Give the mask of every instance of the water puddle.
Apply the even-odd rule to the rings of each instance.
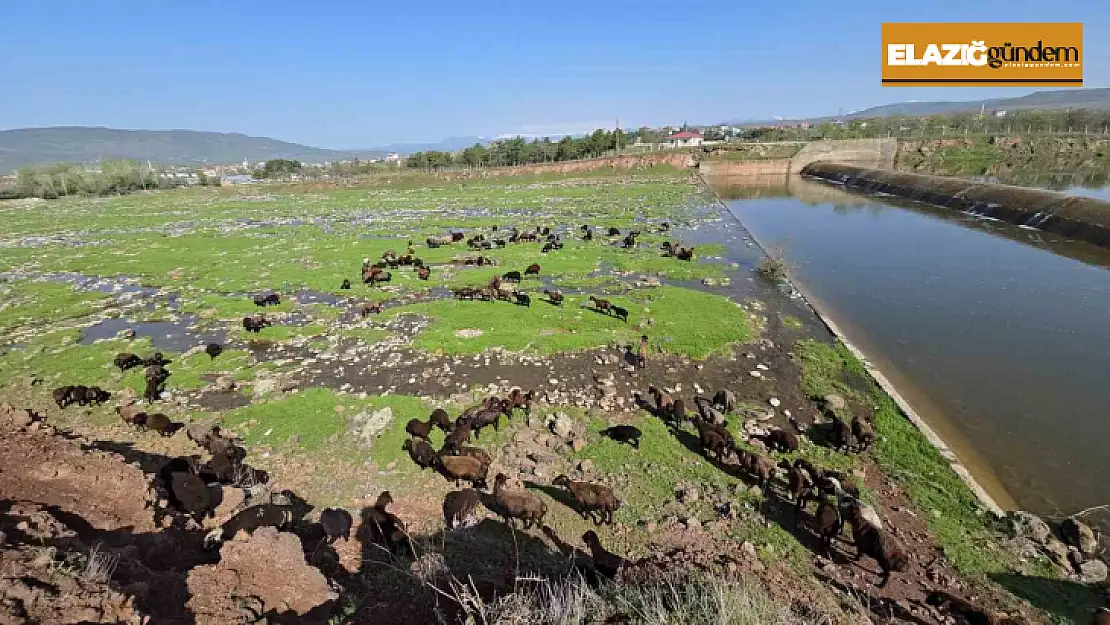
[[[136,338],[150,338],[154,348],[175,352],[184,352],[194,347],[212,342],[223,344],[227,339],[226,332],[218,330],[197,331],[190,328],[196,320],[189,316],[178,322],[139,322],[124,318],[110,319],[97,323],[82,330],[78,343],[86,346],[100,340],[114,339],[123,331],[134,330]]]

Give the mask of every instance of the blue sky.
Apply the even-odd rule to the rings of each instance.
[[[127,128],[181,128],[248,133],[332,148],[366,147],[394,142],[435,141],[451,135],[566,132],[611,125],[619,115],[625,126],[825,114],[903,100],[973,99],[1027,93],[1029,89],[935,88],[883,88],[879,86],[880,24],[884,21],[1084,21],[1086,85],[1110,87],[1110,6],[1106,1],[936,0],[916,2],[761,2],[726,0],[665,3],[652,1],[382,2],[322,0],[313,3],[251,0],[177,2],[2,0],[0,12],[0,128],[61,125],[96,125]]]

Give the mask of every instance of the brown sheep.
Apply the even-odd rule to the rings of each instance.
[[[852,434],[856,441],[858,451],[862,452],[865,451],[874,443],[875,437],[874,429],[869,422],[859,416],[857,416],[852,419],[851,426]]]
[[[433,428],[436,424],[434,419],[430,418],[425,422],[415,418],[408,421],[406,428],[406,432],[410,435],[414,437],[427,440]]]
[[[829,441],[836,450],[840,451],[850,444],[851,440],[851,432],[847,424],[838,416],[831,411],[825,411],[825,417],[830,420]]]
[[[851,500],[841,507],[846,521],[852,524],[854,541],[857,546],[856,561],[866,554],[874,558],[881,568],[882,577],[878,587],[885,587],[892,572],[903,572],[908,567],[909,559],[904,546],[893,534],[882,528],[874,525],[872,521],[866,518],[863,508],[858,501]]]
[[[599,574],[608,579],[614,580],[628,564],[625,559],[606,550],[601,544],[598,536],[592,529],[583,534],[582,538],[589,548],[591,552],[594,568]]]
[[[443,504],[443,513],[446,526],[450,529],[456,529],[462,526],[468,526],[476,522],[476,511],[481,499],[481,495],[473,489],[465,489],[446,494]]]
[[[493,496],[498,508],[495,512],[505,520],[513,528],[517,519],[523,520],[524,530],[534,525],[542,526],[547,510],[546,504],[537,496],[522,490],[508,490],[504,487],[508,479],[505,474],[498,474],[495,479],[493,491]]]
[[[758,486],[765,491],[768,484],[775,472],[776,466],[774,462],[768,458],[757,453],[746,451],[737,451],[740,461],[740,466],[748,473],[755,478]]]
[[[142,359],[136,355],[131,353],[119,353],[114,360],[114,365],[123,371],[142,365]]]
[[[557,306],[561,306],[564,301],[564,297],[562,293],[557,290],[554,291],[550,290],[544,290],[543,293],[547,297],[548,301]]]
[[[484,466],[480,460],[468,456],[440,455],[438,459],[438,467],[445,477],[454,481],[457,487],[464,480],[469,482],[476,487],[482,488],[486,486],[486,482],[488,467]]]
[[[460,417],[456,422],[454,427],[446,437],[444,444],[444,450],[451,451],[460,449],[462,444],[469,441],[471,437],[471,428],[464,418]]]
[[[532,275],[537,276],[540,274],[541,268],[540,264],[532,264],[527,267],[524,273],[524,276]]]
[[[610,487],[586,482],[572,481],[565,475],[560,475],[551,483],[555,486],[563,486],[569,491],[576,502],[579,514],[585,519],[593,520],[596,524],[613,524],[613,513],[620,508],[621,504]],[[594,519],[594,513],[598,513],[598,518]]]
[[[436,460],[436,455],[434,450],[428,442],[424,440],[409,438],[403,442],[402,450],[407,451],[414,462],[422,469],[434,467]]]
[[[590,296],[588,301],[592,302],[595,309],[601,311],[608,311],[611,306],[611,302],[609,300],[596,298],[595,296]]]
[[[452,429],[453,425],[447,412],[443,408],[438,408],[433,411],[429,417],[440,430],[444,432],[448,432]]]
[[[417,275],[419,280],[428,280],[430,276],[431,272],[430,268],[425,266],[419,266],[417,269]]]
[[[655,404],[657,415],[664,416],[673,415],[674,401],[672,397],[667,393],[663,392],[655,386],[650,386],[648,392],[652,397]]]
[[[639,449],[639,440],[642,435],[642,431],[633,426],[627,425],[616,425],[600,431],[600,434],[608,437],[618,442],[630,444],[634,449]]]
[[[455,455],[460,456],[473,458],[478,460],[482,464],[484,472],[488,472],[488,469],[492,463],[492,457],[482,448],[471,446],[460,446]]]
[[[138,418],[145,423],[146,413],[138,404],[128,404],[115,407],[115,410],[123,422],[129,425],[138,425],[135,420]]]
[[[710,457],[715,457],[718,462],[722,462],[726,454],[730,451],[731,447],[729,443],[717,430],[710,430],[704,431],[700,431],[700,441],[705,454]]]
[[[152,430],[157,432],[164,437],[172,436],[176,431],[182,427],[182,424],[172,422],[165,414],[159,413],[155,413],[146,416],[141,424],[139,418],[135,418],[135,423],[142,429]]]
[[[841,534],[843,526],[843,520],[839,508],[835,503],[824,500],[819,505],[814,517],[814,530],[821,539],[822,553],[827,556],[831,547],[832,540]]]
[[[360,317],[366,317],[372,314],[379,314],[383,311],[383,307],[381,303],[363,303],[360,308]]]
[[[793,432],[781,429],[777,429],[772,431],[763,438],[769,449],[784,452],[790,452],[797,451],[799,446],[799,440],[797,435]]]

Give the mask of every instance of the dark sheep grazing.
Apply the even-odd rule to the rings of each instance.
[[[345,509],[327,508],[321,512],[320,519],[321,526],[327,539],[328,544],[332,544],[340,538],[350,541],[350,534],[353,524],[353,516]]]
[[[684,400],[678,399],[674,401],[672,409],[672,419],[676,424],[680,424],[686,420],[687,414]]]
[[[675,251],[674,255],[678,260],[687,261],[693,260],[694,252],[694,247],[688,248],[680,247]]]
[[[522,279],[522,274],[518,271],[510,271],[502,274],[502,279],[507,282],[514,282],[519,283]]]
[[[116,367],[123,371],[140,366],[144,363],[141,358],[131,353],[119,353],[115,358],[113,362]]]
[[[164,366],[172,363],[172,361],[165,358],[161,352],[155,352],[151,357],[143,360],[143,364],[148,367],[155,366]]]
[[[495,246],[499,248],[505,248],[506,246],[506,241],[503,239],[495,239],[494,242]]]
[[[737,399],[735,393],[727,389],[723,389],[714,394],[713,403],[716,405],[727,414],[735,411],[737,404]]]
[[[448,451],[458,450],[464,442],[469,442],[472,433],[470,425],[464,419],[460,417],[451,431],[445,438],[444,445],[444,449]]]
[[[547,297],[548,301],[557,306],[561,306],[564,301],[564,297],[562,293],[558,291],[544,290],[543,293]]]
[[[114,407],[116,412],[124,423],[138,427],[144,426],[148,415],[138,405],[132,404]]]
[[[631,445],[634,449],[639,449],[639,440],[643,434],[637,427],[626,425],[616,425],[601,431],[601,434],[621,443],[625,443]]]
[[[601,311],[608,311],[611,306],[611,302],[609,300],[596,298],[595,296],[590,296],[588,301],[592,302],[595,309]]]
[[[625,559],[607,550],[601,545],[599,537],[592,529],[583,534],[582,538],[591,551],[594,569],[601,575],[610,580],[615,580],[628,563]]]
[[[496,513],[515,529],[515,523],[517,519],[523,521],[524,530],[534,525],[542,526],[547,510],[546,504],[537,496],[524,490],[509,490],[504,487],[508,479],[505,474],[498,474],[494,480],[493,497],[497,505]]]
[[[461,232],[452,232],[450,236],[452,242],[458,242],[463,240],[466,236]]]
[[[460,446],[455,455],[462,457],[468,457],[473,458],[479,461],[483,468],[483,473],[487,473],[489,468],[492,464],[492,458],[489,453],[479,447],[469,446]]]
[[[173,472],[170,477],[169,502],[175,507],[194,516],[198,521],[208,515],[212,509],[211,495],[204,481],[190,472]]]
[[[445,523],[448,529],[454,529],[471,525],[477,521],[476,516],[477,507],[481,501],[481,495],[475,489],[466,489],[449,493],[444,497],[443,510]]]
[[[843,519],[838,506],[833,502],[823,500],[818,507],[813,520],[813,530],[821,538],[822,553],[827,556],[831,548],[832,540],[841,534],[843,526]]]
[[[439,429],[444,432],[448,432],[452,429],[453,425],[447,412],[441,408],[437,408],[431,413],[430,418]]]
[[[540,253],[546,254],[554,249],[554,245],[550,243],[548,243],[543,246]]]
[[[380,283],[386,283],[391,282],[392,276],[391,272],[384,272],[371,276],[368,282],[371,286],[375,286]]]
[[[763,439],[769,449],[784,452],[791,452],[796,451],[799,447],[799,441],[798,437],[795,433],[788,430],[776,429],[765,436]]]
[[[147,401],[149,403],[153,403],[159,399],[163,390],[161,383],[152,380],[148,380],[145,387],[143,396]]]
[[[787,491],[791,498],[795,503],[796,512],[804,509],[807,500],[811,494],[814,484],[814,478],[808,470],[802,465],[797,462],[791,464],[788,460],[783,460],[778,466],[786,471],[787,477]]]
[[[242,326],[247,332],[258,333],[264,328],[271,325],[271,323],[261,315],[257,315],[250,317],[244,317],[242,320]]]
[[[878,587],[885,587],[892,572],[903,572],[908,567],[909,561],[905,548],[895,536],[881,527],[877,527],[865,517],[861,504],[857,501],[849,501],[841,510],[847,522],[852,524],[854,541],[857,546],[856,561],[866,554],[874,558],[878,563],[882,572],[882,577]]]
[[[485,487],[488,473],[488,468],[479,459],[467,456],[441,455],[437,459],[437,467],[444,476],[459,486],[461,481],[466,481],[479,488]]]
[[[526,414],[530,414],[531,409],[534,398],[534,391],[523,392],[518,388],[513,388],[506,399],[511,404],[511,409],[506,415],[512,418],[511,410],[518,408],[522,408]]]
[[[848,425],[838,416],[831,411],[826,411],[825,416],[830,420],[829,436],[828,442],[836,449],[840,451],[851,444],[851,432]]]
[[[706,453],[716,457],[717,461],[723,461],[726,454],[736,450],[736,444],[732,434],[724,426],[716,426],[706,420],[698,418],[693,421],[699,433],[699,440],[703,449]]]
[[[264,295],[255,295],[253,298],[254,304],[259,307],[264,307],[274,305],[279,305],[281,301],[280,295],[276,293],[269,293]]]
[[[765,491],[770,480],[775,472],[776,466],[774,462],[770,459],[757,453],[745,451],[738,451],[738,455],[740,460],[740,466],[750,475],[755,478],[758,486]]]
[[[164,414],[160,413],[146,415],[144,422],[140,424],[136,419],[136,425],[141,425],[140,429],[152,430],[165,437],[169,437],[176,433],[183,425],[172,421]]]
[[[521,306],[530,307],[531,303],[531,298],[527,293],[519,292],[515,292],[514,295],[516,302],[516,304]]]
[[[541,266],[538,264],[532,264],[527,267],[524,273],[524,276],[532,275],[537,276],[541,273]]]
[[[584,234],[582,238],[585,241],[592,241],[593,239],[593,231],[589,229],[587,229]]]
[[[502,414],[500,401],[499,400],[490,406],[485,407],[470,417],[467,422],[476,439],[480,437],[480,430],[491,425],[495,428],[495,431],[499,431],[500,418]]]
[[[411,459],[422,469],[426,469],[434,466],[436,462],[436,455],[434,450],[428,442],[424,440],[410,438],[405,440],[401,449],[409,453]]]
[[[378,303],[363,303],[359,310],[361,318],[374,314],[379,314],[382,312],[383,308],[382,304]]]
[[[291,507],[272,504],[263,504],[245,509],[234,516],[220,527],[211,531],[204,539],[205,549],[212,549],[224,541],[232,538],[241,531],[251,533],[261,527],[271,526],[280,529],[286,529],[293,521],[293,513]]]
[[[74,388],[71,384],[66,386],[62,386],[54,389],[52,393],[53,398],[59,409],[63,409],[71,403],[70,397]]]
[[[110,399],[111,394],[97,386],[85,387],[82,405],[101,405]]]
[[[161,364],[154,364],[147,367],[145,371],[145,378],[148,383],[152,382],[160,385],[166,381],[171,375],[169,371]]]
[[[616,317],[627,323],[629,314],[627,309],[615,305],[611,305],[609,309],[611,315]]]
[[[859,416],[857,416],[852,419],[851,426],[852,434],[856,441],[858,451],[862,452],[865,451],[874,443],[875,437],[874,429],[869,422]]]
[[[341,284],[340,289],[343,290],[351,290],[352,286],[350,280],[348,279],[344,279]]]
[[[614,227],[609,227],[607,230],[608,236],[612,237],[615,236],[620,236],[620,231],[618,228]]]
[[[219,356],[224,352],[223,348],[220,344],[216,343],[209,343],[206,347],[205,352],[209,355],[212,360]]]
[[[434,420],[430,418],[425,422],[414,418],[409,421],[406,426],[406,432],[413,437],[427,440],[433,428],[436,424]]]
[[[596,524],[614,524],[613,513],[620,508],[621,503],[609,486],[585,482],[571,481],[566,475],[560,475],[551,483],[555,486],[565,487],[571,494],[575,501],[580,515],[585,519],[593,520]],[[599,518],[593,517],[596,512]]]

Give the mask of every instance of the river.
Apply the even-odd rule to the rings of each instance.
[[[1110,502],[1110,273],[1110,251],[1016,226],[889,198],[851,194],[826,183],[795,179],[751,181],[720,179],[711,181],[731,211],[763,246],[783,254],[798,286],[892,381],[1000,504],[1055,517]]]

